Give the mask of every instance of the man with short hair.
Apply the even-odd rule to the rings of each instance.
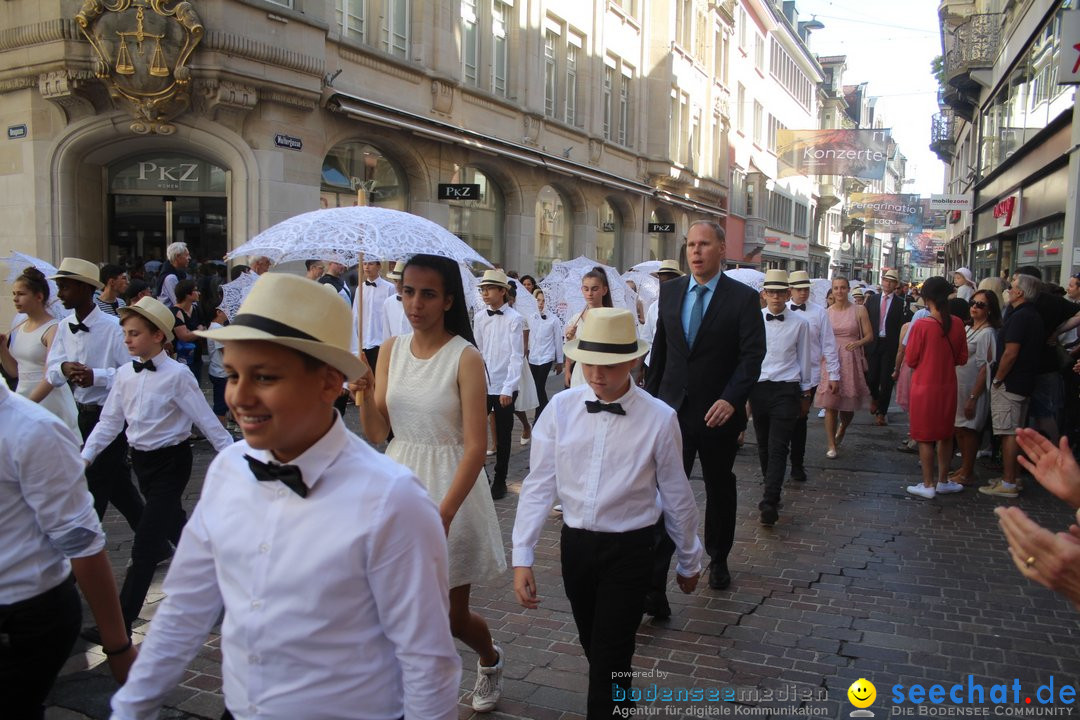
[[[756,291],[722,274],[726,259],[725,231],[718,223],[700,220],[689,227],[685,251],[692,276],[668,281],[660,286],[658,318],[645,389],[675,408],[682,433],[684,468],[689,476],[695,460],[700,458],[706,493],[704,544],[710,558],[709,587],[724,590],[732,583],[726,560],[733,544],[737,513],[737,489],[733,466],[738,447],[737,438],[747,425],[746,402],[759,377],[765,353],[765,328]],[[667,573],[674,545],[664,533],[656,549],[653,582],[645,611],[660,619],[671,614],[665,594]]]
[[[319,281],[325,272],[326,266],[325,262],[321,260],[310,259],[305,261],[306,271],[306,277],[311,280]]]
[[[190,253],[185,242],[174,242],[167,247],[166,251],[167,261],[160,269],[155,286],[154,296],[161,302],[171,307],[176,304],[175,290],[176,284],[187,277],[186,269],[190,262]]]
[[[272,264],[271,260],[267,257],[263,256],[258,256],[251,259],[251,270],[257,275],[261,275],[269,271]]]
[[[126,305],[122,297],[129,284],[128,276],[123,267],[113,264],[107,264],[101,267],[99,278],[104,287],[99,291],[95,292],[94,301],[99,309],[106,314],[119,317],[118,310]]]
[[[341,263],[334,261],[330,261],[325,264],[324,273],[316,280],[321,284],[327,284],[332,285],[345,302],[351,306],[353,301],[353,297],[346,284],[343,277],[347,268]],[[365,318],[368,316],[365,311]],[[380,304],[380,314],[381,312],[381,302]]]
[[[1008,295],[1010,309],[1006,314],[1004,326],[998,335],[997,360],[992,382],[990,401],[993,432],[1002,439],[1003,476],[980,488],[980,493],[997,497],[1016,498],[1020,490],[1016,484],[1018,446],[1016,439],[1016,428],[1024,426],[1030,399],[1035,389],[1039,368],[1041,349],[1047,339],[1043,321],[1035,307],[1039,282],[1033,276],[1015,274]]]
[[[373,261],[362,263],[362,281],[359,287],[362,292],[356,295],[362,300],[363,314],[362,321],[363,339],[354,338],[354,351],[361,347],[371,368],[376,367],[378,354],[383,338],[383,305],[386,299],[395,292],[395,286],[380,276],[381,262]],[[358,304],[354,299],[353,304],[354,329],[356,325]]]

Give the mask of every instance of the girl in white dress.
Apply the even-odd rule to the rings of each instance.
[[[564,334],[566,341],[574,339],[579,326],[583,323],[585,317],[591,308],[602,307],[613,307],[613,302],[606,273],[602,267],[597,266],[583,275],[581,289],[586,305],[584,309],[571,317],[565,329]],[[580,366],[567,358],[564,367],[564,376],[566,387],[575,387],[585,383],[583,372]]]
[[[967,328],[968,360],[966,364],[956,367],[957,383],[957,407],[954,425],[962,461],[961,467],[950,474],[949,480],[963,485],[974,485],[976,481],[974,471],[980,433],[988,417],[988,402],[992,369],[996,353],[995,332],[1001,325],[1001,316],[996,294],[986,290],[975,291],[969,303],[969,311],[972,324]]]
[[[54,338],[58,321],[46,309],[50,291],[47,280],[39,270],[29,266],[13,284],[13,299],[17,311],[28,316],[7,336],[0,334],[0,359],[7,374],[18,377],[17,393],[40,404],[61,419],[80,439],[77,411],[71,390],[66,384],[55,388],[44,378],[47,356]]]
[[[448,259],[417,254],[404,266],[402,304],[414,332],[386,340],[380,351],[374,381],[370,373],[349,386],[357,394],[363,432],[371,443],[384,442],[392,427],[394,436],[385,454],[413,471],[426,486],[429,496],[437,505],[447,533],[450,581],[450,621],[452,634],[478,653],[478,674],[472,700],[474,711],[492,710],[501,692],[502,657],[483,618],[468,608],[471,584],[492,582],[507,570],[500,529],[484,471],[487,405],[486,377],[483,359],[475,347],[458,266]]]

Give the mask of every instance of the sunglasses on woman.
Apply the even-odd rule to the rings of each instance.
[[[970,307],[982,309],[987,309],[987,303],[980,301],[973,300],[969,302]]]

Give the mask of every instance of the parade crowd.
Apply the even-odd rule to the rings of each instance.
[[[807,483],[807,433],[824,432],[827,461],[841,456],[856,413],[870,412],[874,428],[898,421],[892,399],[908,417],[909,437],[897,450],[918,453],[923,480],[905,489],[919,501],[977,486],[981,495],[1012,500],[1023,493],[1023,469],[1073,508],[1080,506],[1080,470],[1073,455],[1080,416],[1080,276],[1056,288],[1031,267],[975,285],[967,268],[910,287],[891,270],[871,289],[834,276],[824,306],[810,301],[812,280],[805,271],[767,270],[758,289],[728,276],[723,228],[705,220],[688,228],[685,264],[665,259],[652,274],[659,282],[655,301],[616,308],[613,277],[602,266],[584,269],[579,282],[585,308],[561,321],[535,278],[487,269],[477,283],[482,304],[472,313],[458,263],[422,254],[388,267],[368,261],[355,270],[328,259],[308,259],[305,276],[270,271],[267,257],[235,271],[259,276],[235,314],[221,306],[222,264],[188,278],[190,252],[177,242],[151,276],[132,279],[125,268],[66,257],[52,277],[28,267],[14,284],[15,323],[0,339],[0,363],[13,388],[0,384],[0,682],[12,718],[42,717],[44,700],[79,634],[101,646],[120,688],[111,701],[114,719],[154,718],[213,627],[220,623],[226,718],[457,718],[461,667],[455,637],[479,655],[470,706],[481,713],[498,707],[505,654],[469,600],[472,585],[499,583],[509,568],[494,504],[505,497],[515,421],[529,450],[529,471],[520,487],[509,557],[515,596],[524,608],[540,608],[547,592],[532,571],[544,524],[559,513],[562,580],[588,663],[587,717],[596,720],[628,707],[636,629],[644,616],[668,618],[671,562],[679,591],[726,590],[737,515],[735,457],[752,423],[761,473],[760,524],[780,528],[784,482]],[[1058,534],[1038,526],[1017,506],[996,509],[1013,560],[1023,575],[1062,593],[1080,609],[1080,526]],[[122,587],[116,589],[100,521],[111,503],[135,533]],[[192,469],[192,437],[203,438],[217,451],[190,518],[181,503]],[[160,605],[139,648],[130,640],[157,567],[171,559]],[[1001,475],[980,485],[974,469],[977,456],[1000,457]],[[706,493],[702,520],[688,478],[697,461]],[[350,401],[357,406],[363,439],[346,428],[343,416]],[[553,372],[567,388],[549,398],[545,389]],[[97,625],[82,627],[80,591]],[[212,401],[200,390],[205,368]]]

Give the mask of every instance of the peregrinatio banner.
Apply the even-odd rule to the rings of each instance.
[[[777,134],[777,153],[780,160],[778,173],[781,177],[792,175],[838,175],[875,180],[883,179],[888,154],[889,129],[866,130],[796,130],[778,129]]]
[[[916,227],[921,227],[922,209],[919,195],[906,194],[852,193],[849,197],[847,208],[849,217],[863,221],[867,227],[898,232],[907,232]]]

